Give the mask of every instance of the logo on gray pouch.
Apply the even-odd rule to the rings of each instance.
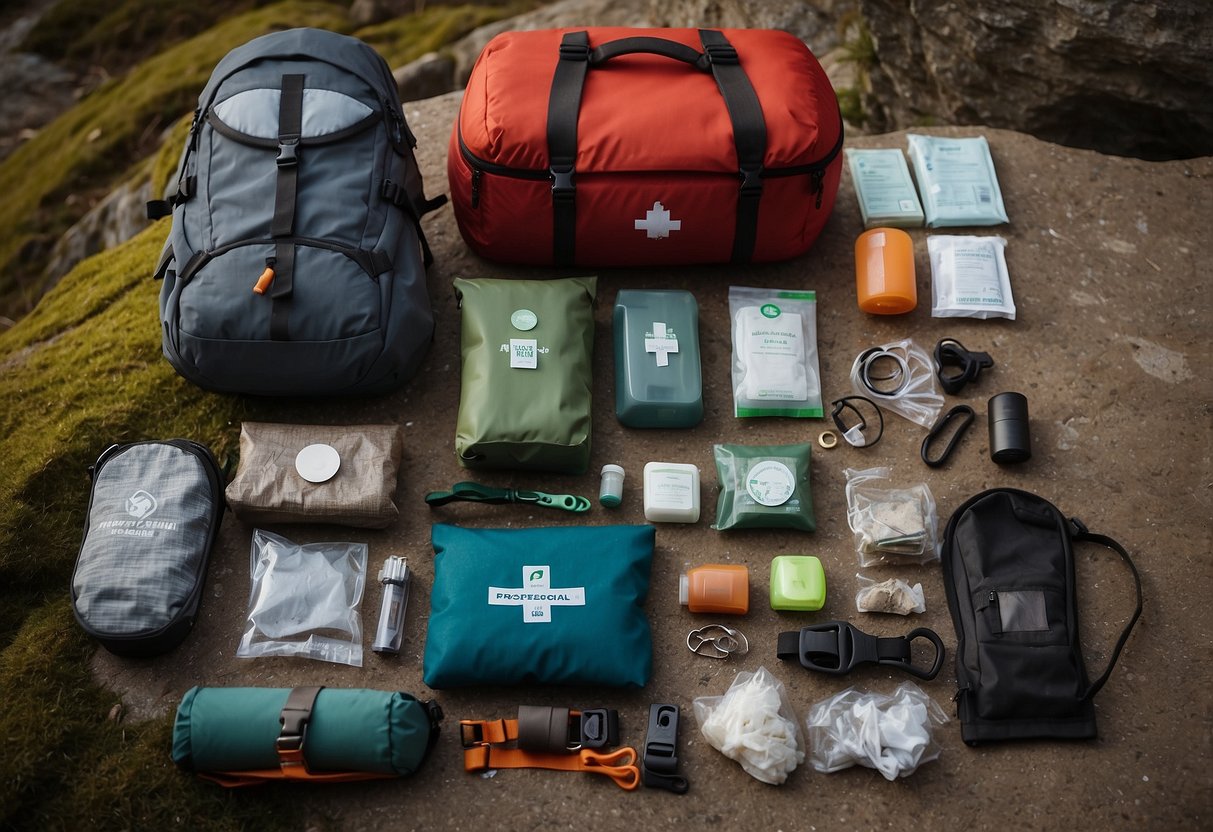
[[[155,512],[158,506],[156,499],[149,493],[143,490],[139,490],[126,499],[126,510],[129,515],[136,519],[143,519],[149,516]]]

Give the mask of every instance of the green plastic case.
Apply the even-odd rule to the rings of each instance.
[[[770,575],[770,605],[773,610],[818,611],[824,606],[826,594],[826,584],[823,566],[816,556],[784,555],[775,557],[772,561]]]
[[[699,424],[703,417],[700,355],[698,333],[698,307],[693,294],[683,290],[620,290],[617,295],[613,318],[616,397],[616,415],[621,424],[635,428],[688,428]]]

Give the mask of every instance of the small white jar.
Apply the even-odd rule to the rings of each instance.
[[[699,520],[701,507],[699,469],[693,464],[661,462],[654,461],[646,464],[643,471],[644,511],[646,520],[653,522],[694,523]]]

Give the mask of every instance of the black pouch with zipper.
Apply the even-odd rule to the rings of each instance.
[[[1089,739],[1097,735],[1093,698],[1107,680],[1142,610],[1141,580],[1125,548],[1110,538],[1089,532],[1080,521],[1065,517],[1053,504],[1038,496],[1015,489],[992,489],[972,497],[953,513],[946,529],[943,550],[943,569],[949,607],[957,635],[957,704],[963,740],[970,745],[1007,739]],[[1115,550],[1130,568],[1136,589],[1137,607],[1116,644],[1103,674],[1093,682],[1089,681],[1079,642],[1074,553],[1074,542],[1091,541]]]
[[[116,655],[145,657],[163,653],[179,644],[192,629],[201,599],[207,565],[216,541],[225,506],[221,470],[209,448],[183,438],[110,446],[90,470],[92,482],[86,528],[72,578],[71,593],[75,617],[87,633]]]

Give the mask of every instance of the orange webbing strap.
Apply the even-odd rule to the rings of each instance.
[[[587,749],[567,754],[530,752],[501,745],[517,739],[517,720],[464,720],[460,722],[464,748],[465,770],[471,773],[504,768],[540,768],[552,770],[577,771],[601,774],[612,778],[618,786],[626,790],[634,790],[640,783],[637,752],[632,747],[622,747],[611,753],[600,753]]]
[[[382,773],[360,772],[311,772],[301,768],[290,773],[281,769],[273,769],[227,772],[197,772],[198,777],[218,784],[227,788],[236,788],[257,785],[271,781],[294,780],[316,783],[327,782],[348,782],[379,779],[395,779],[395,775]]]

